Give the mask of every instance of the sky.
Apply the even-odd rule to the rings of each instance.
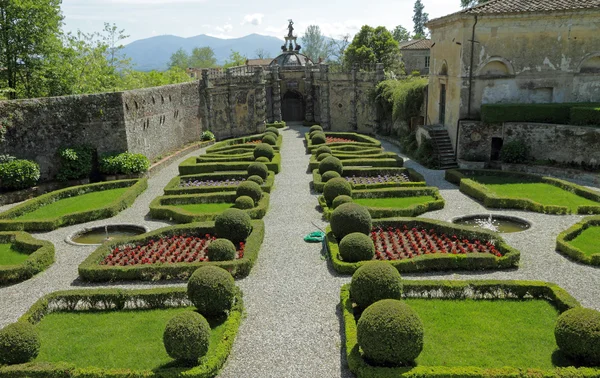
[[[287,33],[288,18],[294,20],[295,33],[301,36],[308,25],[318,24],[325,35],[336,38],[345,34],[355,35],[362,25],[378,26],[382,25],[392,29],[399,24],[412,31],[414,25],[412,20],[414,0],[346,0],[342,1],[320,0],[277,1],[267,0],[238,1],[224,0],[62,0],[62,9],[66,31],[74,31],[81,30],[85,32],[101,31],[105,22],[114,23],[129,36],[123,43],[127,44],[136,40],[164,34],[188,37],[205,34],[221,38],[238,38],[253,33],[278,37],[282,39]],[[430,19],[440,17],[460,10],[459,0],[422,0]]]

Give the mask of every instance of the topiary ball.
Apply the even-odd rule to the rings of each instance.
[[[340,195],[336,197],[333,199],[331,208],[334,209],[345,203],[352,203],[353,201],[352,197],[347,195]]]
[[[215,219],[215,227],[216,235],[220,238],[230,239],[235,244],[245,241],[252,231],[251,217],[246,212],[235,208],[230,208],[218,215]]]
[[[170,319],[165,328],[163,335],[163,343],[169,356],[177,360],[188,362],[195,365],[200,357],[204,356],[208,352],[211,333],[211,329],[209,323],[203,316],[196,312],[192,311],[187,311],[176,315]]]
[[[334,178],[338,178],[342,176],[337,172],[335,171],[328,171],[323,174],[322,174],[321,178],[322,182],[324,182],[325,183]]]
[[[320,162],[326,158],[332,156],[330,153],[323,153],[317,156],[317,161]]]
[[[367,209],[363,206],[353,203],[346,203],[338,206],[332,213],[330,219],[330,226],[337,240],[342,240],[345,235],[356,232],[360,232],[366,235],[370,234],[372,226],[371,217]]]
[[[555,336],[556,342],[561,351],[566,355],[577,362],[587,366],[600,366],[600,312],[592,309],[580,307],[576,307],[562,313],[558,318],[555,328]]]
[[[256,162],[267,163],[271,162],[270,161],[268,158],[264,157],[259,157],[255,159]]]
[[[407,366],[412,365],[423,349],[424,330],[423,323],[416,311],[402,301],[391,299],[384,299],[373,304],[366,308],[357,323],[357,341],[364,354],[365,358],[376,365],[390,365]]]
[[[311,141],[313,145],[318,145],[327,143],[326,142],[326,137],[324,133],[316,133],[311,137]]]
[[[231,308],[236,290],[233,277],[224,269],[213,265],[200,267],[191,275],[187,285],[187,290],[188,298],[196,307],[199,313],[205,316],[219,316]]]
[[[330,171],[334,171],[341,175],[343,172],[343,165],[341,161],[337,158],[333,156],[331,156],[324,159],[320,162],[318,167],[320,175],[321,174],[322,175],[326,172]]]
[[[260,176],[256,175],[252,175],[247,178],[247,181],[251,181],[255,182],[260,185],[263,185],[264,183],[264,181]]]
[[[309,138],[311,139],[317,134],[323,134],[323,135],[325,134],[324,131],[320,130],[314,130],[316,131],[309,132]]]
[[[327,153],[331,154],[332,152],[331,148],[327,146],[319,146],[315,151],[315,155],[318,156],[323,153]]]
[[[29,362],[37,357],[41,344],[38,334],[34,326],[28,322],[20,321],[8,325],[0,330],[0,365],[5,364],[9,365],[14,364],[19,364]]]
[[[260,162],[254,162],[249,165],[247,169],[248,175],[249,176],[256,175],[260,177],[264,180],[266,180],[268,176],[268,168],[264,163]]]
[[[209,244],[206,250],[207,258],[208,256],[209,261],[224,261],[235,260],[237,253],[235,245],[228,239],[216,239]]]
[[[278,137],[278,134],[275,134],[271,132],[268,131],[264,133],[263,136],[263,137],[268,135],[274,137],[277,141]]]
[[[314,125],[310,127],[309,132],[309,133],[315,131],[323,131],[323,128],[319,125]]]
[[[343,178],[339,177],[328,180],[325,184],[323,190],[323,195],[325,199],[328,206],[331,207],[333,200],[338,196],[342,195],[351,196],[352,192],[352,188],[349,182]]]
[[[347,262],[355,262],[372,260],[375,254],[375,247],[371,237],[361,233],[352,233],[344,237],[339,244],[339,251],[343,260]]]
[[[273,147],[271,145],[264,143],[259,143],[255,148],[253,152],[254,158],[257,159],[261,157],[266,157],[269,161],[272,160],[275,154]]]
[[[378,260],[369,261],[360,266],[353,274],[350,286],[350,297],[354,303],[356,303],[359,308],[364,309],[376,302],[383,299],[401,299],[403,288],[400,274],[397,269],[387,262]]]
[[[263,136],[262,141],[264,143],[266,143],[273,146],[277,144],[277,139],[274,135],[270,135],[266,134],[268,135]]]
[[[279,136],[279,130],[275,127],[267,127],[265,131],[265,132],[269,132],[275,134],[277,136]]]
[[[253,181],[246,180],[238,185],[236,192],[236,197],[247,196],[253,199],[254,203],[258,203],[262,197],[262,190],[259,184]]]
[[[243,210],[251,209],[255,206],[255,202],[254,201],[251,197],[247,196],[241,196],[237,198],[236,198],[234,206],[235,208]]]

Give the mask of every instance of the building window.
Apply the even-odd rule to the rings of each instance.
[[[430,66],[430,57],[428,56],[426,57],[425,58],[425,68],[429,68]]]

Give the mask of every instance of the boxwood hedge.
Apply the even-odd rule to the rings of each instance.
[[[22,253],[29,255],[29,257],[21,263],[13,265],[0,265],[0,285],[15,283],[25,280],[44,270],[54,262],[55,252],[54,246],[51,242],[37,239],[25,232],[0,232],[0,243],[7,244],[11,244]]]
[[[376,147],[381,147],[381,142],[374,138],[362,134],[346,132],[324,132],[327,137],[347,138],[356,142],[343,142],[327,143],[327,146],[331,147],[335,147],[351,145],[357,147],[367,147],[371,148]],[[321,145],[313,145],[310,137],[308,132],[305,135],[305,139],[307,150],[310,153]]]
[[[179,164],[179,175],[191,175],[216,172],[229,171],[237,171],[246,170],[248,166],[254,162],[253,158],[249,160],[229,162],[228,161],[214,162],[203,162],[198,160],[198,157],[192,157]],[[281,155],[277,152],[271,162],[265,163],[269,170],[277,174],[281,169]]]
[[[180,184],[185,181],[192,180],[204,181],[215,180],[237,179],[240,178],[247,179],[248,175],[246,171],[235,171],[231,172],[220,172],[195,175],[179,176],[174,177],[164,188],[164,195],[174,195],[193,194],[208,193],[232,191],[236,190],[236,186],[199,186],[181,187]],[[269,172],[267,179],[261,187],[264,192],[270,193],[273,187],[275,177],[273,172]]]
[[[389,152],[384,153],[372,154],[333,154],[333,156],[339,159],[346,166],[371,166],[378,167],[382,166],[387,167],[403,167],[403,159],[395,153]],[[318,168],[319,164],[318,157],[312,156],[309,161],[309,168],[312,170]]]
[[[596,253],[591,255],[585,253],[570,243],[573,240],[578,236],[586,229],[590,227],[600,227],[600,216],[586,217],[581,221],[558,235],[557,240],[556,249],[563,254],[575,260],[585,264],[600,266],[600,253]]]
[[[210,147],[205,151],[208,153],[227,153],[230,149],[246,148],[252,151],[255,146],[254,144],[250,144],[247,142],[254,142],[262,139],[265,134],[257,134],[255,135],[247,136],[238,138],[230,139],[219,142]],[[283,139],[281,135],[280,135],[275,146],[271,146],[277,151],[279,151]]]
[[[355,176],[360,177],[382,175],[392,175],[405,174],[409,177],[410,182],[397,183],[393,182],[386,183],[366,184],[352,184],[353,189],[375,189],[386,188],[409,187],[420,187],[427,186],[424,177],[419,173],[411,168],[383,167],[372,168],[370,167],[344,167],[342,175],[344,177],[350,177]],[[313,172],[313,186],[317,192],[322,192],[325,183],[322,180],[322,176],[316,168]]]

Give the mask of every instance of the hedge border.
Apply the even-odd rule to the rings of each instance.
[[[212,147],[207,148],[206,153],[225,152],[233,148],[237,148],[242,147],[247,148],[253,150],[256,145],[250,144],[246,145],[245,143],[251,141],[262,139],[264,133],[230,139],[215,143]],[[277,151],[280,150],[283,139],[282,135],[279,135],[275,146],[271,146]]]
[[[344,177],[352,172],[357,173],[364,173],[381,174],[380,172],[388,171],[395,174],[407,173],[410,180],[410,182],[402,183],[390,183],[368,184],[351,184],[353,189],[360,190],[405,187],[426,187],[426,182],[424,176],[411,168],[401,167],[378,167],[374,168],[366,167],[348,167],[343,170],[342,177]],[[322,180],[322,175],[320,174],[318,169],[313,169],[313,187],[317,192],[322,193],[325,184]]]
[[[38,197],[16,206],[0,215],[0,230],[49,231],[62,227],[101,219],[110,218],[132,205],[135,200],[147,187],[148,182],[147,177],[135,180],[121,180],[76,186],[51,192]],[[63,215],[58,217],[39,220],[10,220],[10,219],[35,210],[49,204],[61,199],[98,191],[114,189],[127,187],[131,188],[125,192],[122,196],[102,208]]]
[[[229,202],[233,204],[237,196],[235,191],[225,192],[197,194],[169,196],[160,196],[154,199],[150,204],[150,216],[154,219],[159,219],[173,221],[177,223],[187,223],[212,221],[222,212],[202,213],[195,213],[176,207],[176,205],[180,205],[202,203],[214,203]],[[253,219],[261,219],[265,216],[269,206],[270,195],[264,192],[259,202],[253,208],[243,210]]]
[[[405,208],[386,208],[366,207],[373,219],[400,217],[415,217],[424,213],[431,211],[439,210],[444,208],[445,202],[437,187],[410,187],[406,188],[389,188],[362,190],[352,190],[352,199],[373,198],[400,198],[416,196],[432,196],[435,200],[430,201],[420,204],[414,204]],[[329,219],[333,210],[328,207],[323,196],[319,196],[318,201],[321,208],[326,219]]]
[[[197,162],[225,162],[248,161],[253,161],[255,160],[253,152],[246,152],[248,153],[224,155],[226,154],[206,154],[200,155],[196,157]]]
[[[15,378],[21,377],[110,378],[151,377],[177,377],[182,376],[194,378],[207,378],[216,376],[229,357],[243,317],[244,308],[242,292],[238,287],[234,304],[225,321],[223,337],[213,354],[203,357],[200,365],[190,368],[168,368],[155,371],[147,370],[119,369],[105,369],[94,367],[79,368],[68,362],[51,363],[45,362],[23,364],[0,367],[0,377]],[[130,289],[88,289],[53,292],[43,297],[34,304],[19,320],[36,324],[41,321],[47,313],[60,311],[116,311],[121,310],[120,305],[141,310],[171,307],[193,306],[188,300],[186,288]],[[63,305],[63,310],[54,307]]]
[[[106,243],[98,248],[80,264],[78,269],[80,277],[85,281],[96,282],[137,280],[153,281],[161,279],[166,280],[174,279],[185,280],[198,268],[202,266],[213,265],[226,269],[236,278],[244,277],[248,275],[257,258],[264,236],[264,224],[262,220],[252,220],[253,229],[245,244],[244,258],[231,261],[202,262],[192,263],[149,264],[132,266],[107,266],[99,264],[111,251],[114,247],[126,244],[143,244],[154,238],[178,234],[203,235],[209,233],[214,233],[214,222],[190,223],[162,228],[133,238],[121,239]]]
[[[309,133],[305,133],[305,138],[307,151],[311,154],[314,148],[315,149],[321,146],[325,145],[331,148],[341,146],[345,146],[350,145],[354,146],[371,147],[369,148],[377,147],[381,147],[381,142],[374,138],[363,134],[346,132],[325,132],[325,136],[337,137],[351,139],[356,140],[356,142],[347,143],[343,142],[339,142],[316,145],[313,145],[309,135]]]
[[[356,154],[360,154],[369,155],[387,153],[389,154],[393,152],[386,152],[380,147],[363,147],[355,149],[345,149],[342,147],[351,147],[349,146],[343,146],[341,147],[336,147],[330,148],[333,155],[337,157],[340,156],[344,157],[348,155],[356,157]],[[311,152],[312,156],[310,157],[317,157],[316,153],[317,149],[313,149]]]
[[[29,255],[27,259],[18,264],[10,265],[0,265],[0,285],[12,284],[26,280],[43,271],[55,262],[55,247],[51,242],[35,238],[28,233],[20,231],[15,232],[0,232],[0,243],[8,243],[12,244],[21,251]]]
[[[230,172],[223,172],[182,176],[176,176],[164,187],[164,195],[181,195],[222,192],[234,190],[238,187],[237,186],[219,187],[220,186],[194,187],[179,187],[181,180],[188,179],[221,179],[243,177],[247,179],[248,175],[247,171],[234,171]],[[273,172],[269,171],[267,179],[261,187],[264,192],[270,193],[274,185],[275,177]]]
[[[436,220],[420,218],[389,218],[373,220],[373,227],[379,227],[386,228],[390,226],[395,227],[404,226],[429,229],[437,228],[438,232],[452,235],[456,235],[460,238],[477,239],[488,241],[494,241],[497,249],[504,255],[500,257],[489,254],[442,254],[426,255],[411,259],[389,261],[400,273],[432,271],[452,271],[459,270],[468,271],[494,269],[509,269],[517,266],[520,259],[520,252],[506,243],[499,235],[490,231],[477,229]],[[326,246],[334,269],[341,274],[352,274],[367,261],[352,263],[344,262],[340,256],[338,243],[329,225],[326,229]]]
[[[508,367],[490,369],[470,366],[460,367],[430,366],[402,367],[376,367],[365,362],[361,356],[357,338],[357,326],[350,296],[350,285],[345,283],[340,290],[340,294],[345,342],[345,355],[350,371],[360,378],[422,378],[426,377],[441,378],[504,378],[508,377],[519,378],[562,377],[599,378],[600,374],[600,368],[578,368],[574,367],[558,368],[552,370],[530,369],[523,369]],[[545,299],[561,312],[580,306],[576,299],[563,289],[555,284],[537,281],[506,281],[484,280],[453,281],[413,280],[403,280],[404,297],[416,297],[430,299],[459,299],[472,297],[479,298],[488,295],[496,295],[496,299],[504,299],[503,295],[515,298],[523,298],[527,293],[537,299]]]
[[[188,175],[192,175],[206,173],[210,173],[226,171],[235,171],[246,170],[249,165],[255,162],[255,160],[231,162],[206,162],[198,163],[197,157],[190,157],[179,165],[179,173],[181,176]],[[276,174],[281,171],[281,155],[277,152],[271,162],[264,163],[270,171],[272,171]]]
[[[578,206],[577,210],[577,214],[600,214],[600,193],[570,182],[546,176],[541,176],[528,173],[497,170],[463,169],[455,169],[445,171],[445,179],[450,182],[459,186],[461,192],[483,203],[484,207],[524,210],[549,214],[570,214],[571,210],[567,206],[544,205],[527,198],[519,198],[501,197],[489,190],[486,186],[468,178],[469,175],[482,175],[520,177],[555,186],[579,196],[593,201],[598,202],[598,206]]]
[[[266,123],[265,126],[266,128],[273,127],[277,127],[275,128],[281,129],[285,128],[287,125],[285,121],[278,121],[280,122]]]
[[[343,158],[338,157],[344,167],[358,167],[362,166],[375,167],[403,167],[404,163],[404,159],[401,157],[393,153],[384,153],[376,155],[366,155],[362,156],[352,155],[347,155]],[[309,169],[311,170],[318,169],[320,163],[314,156],[309,159]]]
[[[600,253],[589,255],[569,243],[571,241],[581,234],[583,231],[591,226],[600,226],[600,216],[596,216],[594,217],[587,217],[582,220],[568,229],[559,234],[557,238],[556,249],[562,254],[572,259],[580,262],[586,264],[600,267]]]

